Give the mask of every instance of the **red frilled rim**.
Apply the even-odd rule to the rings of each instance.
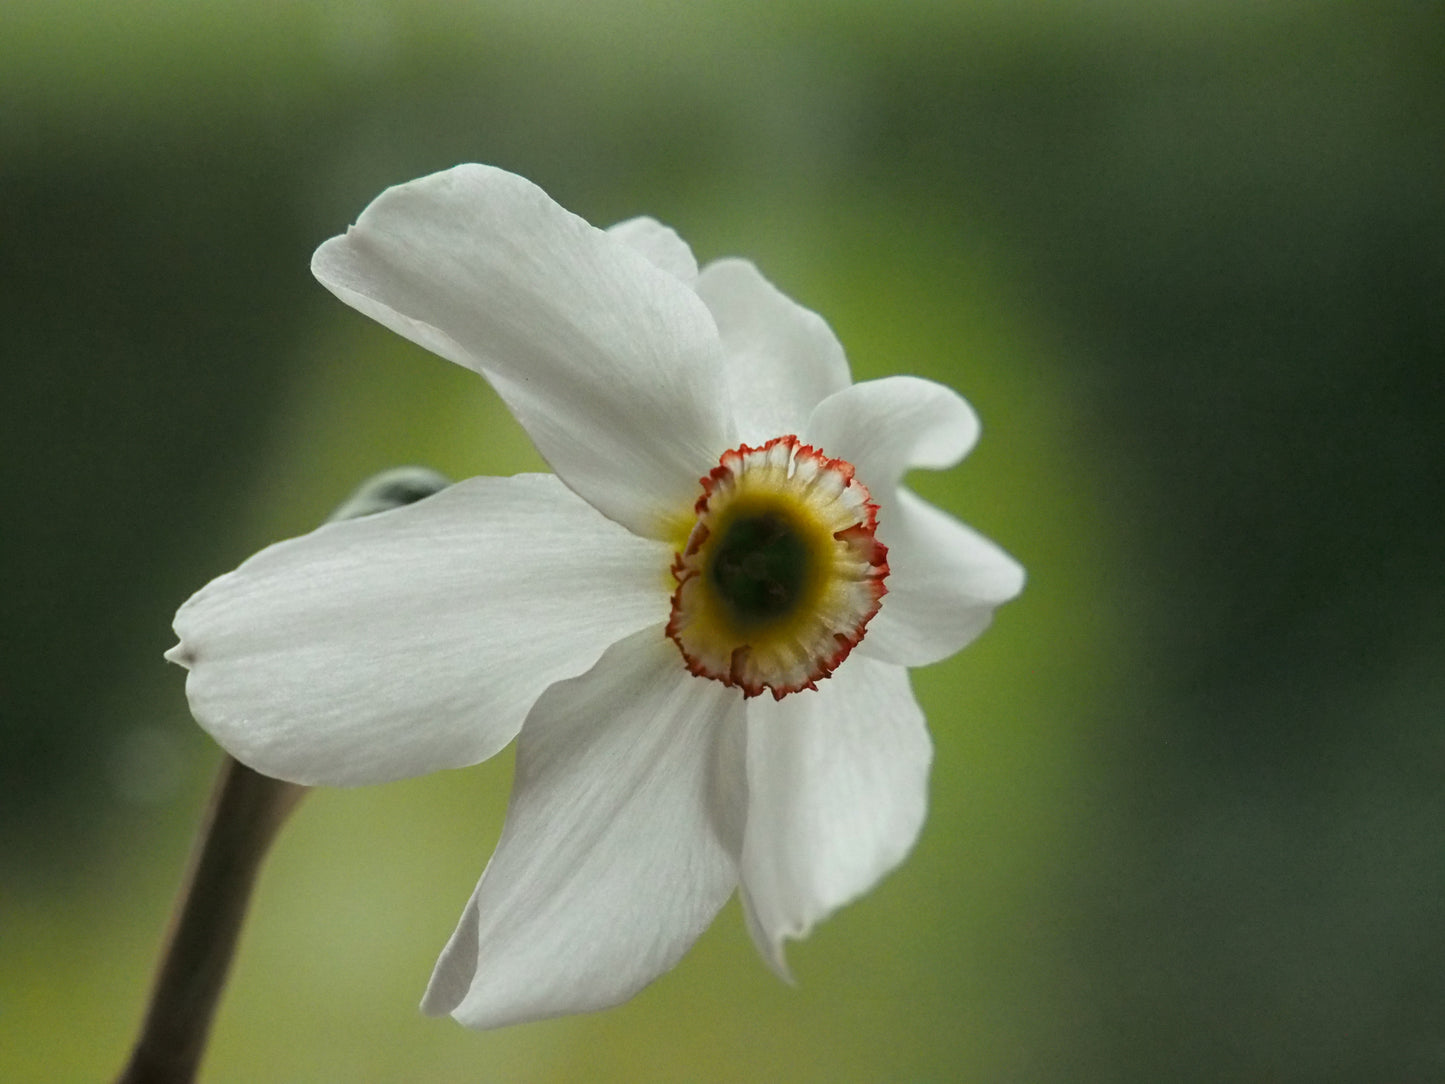
[[[677,583],[665,632],[678,645],[688,672],[740,689],[747,698],[770,691],[775,699],[806,689],[815,690],[817,682],[830,676],[862,639],[886,592],[887,547],[876,538],[878,507],[848,461],[830,456],[790,434],[755,447],[744,444],[725,452],[710,473],[699,480],[703,491],[695,504],[696,521],[682,549],[675,556],[671,570]],[[800,610],[761,628],[739,631],[718,616],[720,607],[707,581],[708,548],[716,523],[739,494],[752,489],[796,513],[816,542],[815,558],[823,567],[816,571],[813,597]]]

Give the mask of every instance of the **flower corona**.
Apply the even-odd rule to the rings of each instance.
[[[671,568],[677,583],[666,633],[679,646],[689,672],[740,688],[748,698],[770,689],[775,699],[815,686],[844,660],[860,640],[886,592],[887,548],[876,539],[878,507],[848,461],[830,457],[788,434],[754,448],[744,444],[728,452],[702,481],[703,493],[695,504],[696,521]]]

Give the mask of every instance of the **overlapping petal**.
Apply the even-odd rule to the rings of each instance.
[[[956,653],[983,632],[991,622],[994,609],[1021,592],[1025,572],[1015,560],[988,539],[901,486],[880,516],[879,536],[889,548],[891,574],[887,582],[888,596],[856,650],[904,666],[924,666]]]
[[[614,644],[588,674],[552,686],[534,707],[519,740],[516,779],[502,839],[434,973],[423,1007],[431,1013],[450,1013],[469,1026],[486,1027],[602,1008],[626,999],[677,962],[731,894],[737,878],[736,830],[744,797],[740,771],[719,758],[739,755],[743,707],[733,689],[688,675],[657,627]]]
[[[786,979],[783,939],[803,937],[817,921],[863,892],[902,860],[914,843],[924,819],[932,747],[905,669],[855,654],[812,694],[749,702],[746,758],[749,802],[741,865],[741,894],[750,930],[764,958]]]
[[[889,549],[888,593],[858,650],[893,663],[912,667],[931,663],[957,652],[989,626],[993,609],[1022,590],[1023,570],[1010,556],[976,532],[899,485],[908,468],[950,468],[964,457],[978,438],[979,423],[971,407],[950,388],[918,377],[896,376],[853,385],[818,404],[805,428],[807,439],[854,464],[880,506],[878,536]]]
[[[895,376],[854,384],[818,403],[799,434],[831,455],[849,461],[875,496],[884,498],[910,468],[943,469],[956,465],[974,445],[980,432],[977,417],[966,401],[949,387],[913,376]]]
[[[698,266],[690,247],[673,229],[648,216],[638,216],[615,224],[606,230],[609,236],[627,245],[646,257],[655,265],[690,286],[694,284],[698,276]]]
[[[721,337],[729,396],[740,441],[756,445],[781,435],[801,433],[815,405],[849,385],[850,375],[844,351],[824,319],[782,294],[747,260],[723,258],[704,267],[697,281],[697,292],[712,313]]]
[[[313,274],[342,300],[428,349],[486,375],[560,478],[603,513],[644,536],[664,537],[667,519],[694,500],[697,480],[735,440],[721,373],[721,350],[714,321],[692,288],[631,246],[562,209],[532,183],[496,168],[469,164],[389,189],[366,209],[348,233],[322,244],[312,259]],[[660,247],[654,231],[648,247]]]
[[[386,781],[481,761],[509,742],[544,688],[587,670],[613,641],[665,618],[668,601],[656,584],[667,550],[609,521],[549,475],[472,479],[397,511],[327,525],[306,536],[270,547],[201,590],[180,609],[174,623],[180,642],[168,657],[188,668],[187,692],[195,718],[237,759],[268,775],[308,784],[351,785]]]

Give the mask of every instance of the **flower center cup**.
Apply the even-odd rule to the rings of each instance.
[[[790,434],[755,448],[744,445],[729,451],[702,482],[703,494],[695,505],[696,521],[671,570],[677,582],[666,634],[677,643],[690,673],[739,688],[749,697],[768,689],[778,700],[828,677],[861,639],[886,590],[887,550],[876,538],[877,506],[849,463],[828,457]]]
[[[810,555],[800,531],[778,510],[769,510],[735,519],[714,545],[707,573],[718,599],[738,625],[764,623],[785,616],[797,603],[805,585]]]

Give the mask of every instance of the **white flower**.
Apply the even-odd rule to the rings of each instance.
[[[905,669],[952,655],[986,628],[993,608],[1021,590],[1023,571],[1007,554],[899,484],[908,468],[954,466],[974,443],[978,423],[965,401],[941,385],[905,376],[852,385],[842,349],[824,321],[777,292],[749,262],[727,259],[699,268],[674,232],[645,217],[600,231],[564,210],[530,182],[497,169],[468,164],[388,190],[313,257],[315,276],[347,304],[491,381],[557,474],[471,479],[399,511],[334,524],[267,549],[200,591],[177,613],[175,660],[190,669],[186,690],[196,718],[235,757],[261,772],[305,784],[366,785],[479,762],[519,738],[515,783],[503,836],[434,973],[423,1007],[480,1028],[605,1007],[629,997],[676,962],[736,888],[761,955],[784,976],[783,943],[869,888],[907,854],[924,819],[931,745]]]

